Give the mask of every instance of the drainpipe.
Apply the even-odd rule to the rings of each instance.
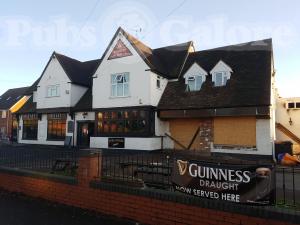
[[[73,121],[73,139],[72,137],[73,145],[73,149],[75,146],[75,132],[76,118],[76,114],[74,111],[73,118],[74,116]]]
[[[7,110],[7,124],[6,135],[9,139],[9,122],[10,116],[10,112],[11,111]]]

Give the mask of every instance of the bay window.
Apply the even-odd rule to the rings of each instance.
[[[152,135],[154,127],[154,115],[152,110],[146,109],[122,109],[120,110],[113,110],[101,111],[96,114],[97,126],[97,135],[100,136],[145,136]]]

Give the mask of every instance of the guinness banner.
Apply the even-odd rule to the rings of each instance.
[[[222,164],[198,161],[193,161],[175,160],[172,172],[172,181],[175,191],[179,191],[191,195],[207,198],[241,203],[264,204],[274,204],[275,200],[275,170],[272,165],[261,165],[263,166],[250,165]]]

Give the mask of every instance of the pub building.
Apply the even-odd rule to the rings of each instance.
[[[154,49],[147,46],[119,27],[100,59],[82,62],[54,52],[51,56],[41,76],[28,90],[31,97],[18,112],[19,118],[20,134],[18,139],[20,143],[62,145],[67,141],[73,146],[89,148],[136,150],[182,149],[197,151],[209,151],[215,153],[258,155],[264,157],[272,157],[275,126],[274,117],[274,75],[272,45],[271,39],[256,41],[195,52],[193,41]]]

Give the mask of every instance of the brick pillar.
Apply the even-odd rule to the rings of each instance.
[[[100,152],[98,153],[91,153],[87,155],[84,155],[79,158],[79,164],[77,176],[78,182],[80,186],[89,186],[90,181],[95,179],[99,177],[101,166],[101,154]]]

